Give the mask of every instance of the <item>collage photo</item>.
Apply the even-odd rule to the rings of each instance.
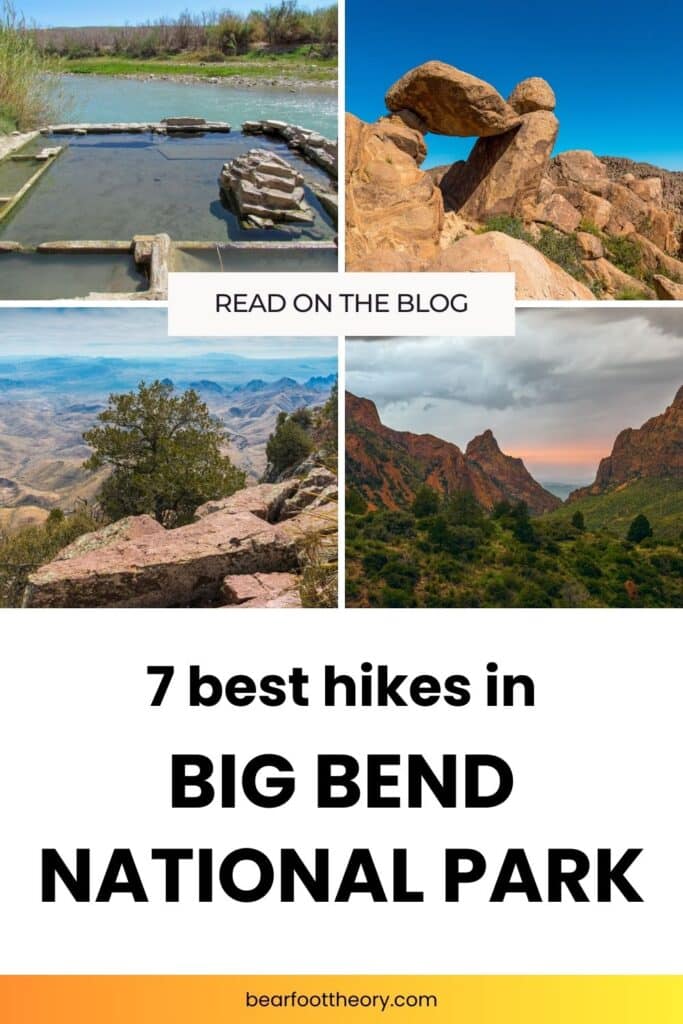
[[[80,0],[0,0],[0,608],[408,609],[412,608],[683,608],[683,146],[679,92],[669,87],[679,60],[680,38],[595,0],[589,25],[531,2],[523,19],[498,0],[465,9],[437,2],[327,5],[320,0],[281,0],[261,9],[241,0],[224,11],[127,4],[99,13]],[[517,329],[514,337],[463,337],[454,314],[444,336],[340,337],[169,337],[169,274],[336,274],[341,271],[365,274],[513,273]]]

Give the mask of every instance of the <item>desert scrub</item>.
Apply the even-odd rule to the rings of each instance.
[[[24,130],[32,128],[49,121],[55,97],[53,88],[46,73],[54,68],[53,61],[39,50],[22,16],[17,13],[10,0],[1,0],[0,13],[0,129],[5,131],[17,129]]]
[[[509,215],[499,215],[488,219],[481,230],[481,233],[496,231],[504,233],[516,239],[521,240],[529,244],[534,244],[532,236],[526,230],[523,223],[520,218]]]
[[[580,223],[578,231],[591,234],[599,238],[603,238],[603,233],[593,221],[583,218]]]
[[[620,290],[615,296],[615,300],[620,301],[637,301],[648,300],[649,296],[645,292],[635,288],[628,288],[628,287]]]
[[[642,251],[640,245],[635,241],[624,237],[606,234],[604,242],[605,249],[610,260],[616,267],[631,276],[638,277],[642,276]]]
[[[43,564],[52,560],[57,553],[84,533],[98,529],[102,524],[94,519],[89,509],[85,505],[72,514],[66,515],[59,509],[53,509],[43,524],[22,527],[0,535],[0,607],[15,607],[21,605],[24,590],[30,573]]]
[[[582,263],[581,251],[575,233],[566,235],[544,226],[541,231],[540,239],[534,243],[536,248],[548,259],[557,264],[574,278],[582,282],[586,282],[586,275]]]

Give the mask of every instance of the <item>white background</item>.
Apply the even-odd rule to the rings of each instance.
[[[167,611],[5,611],[2,616],[1,740],[0,969],[4,972],[247,973],[674,972],[683,968],[678,928],[683,912],[680,811],[682,698],[678,612],[588,611]],[[213,847],[217,854],[252,845],[272,853],[287,845],[306,855],[316,847],[332,847],[337,877],[352,846],[370,846],[385,877],[392,847],[410,848],[410,884],[426,889],[425,904],[373,904],[364,895],[344,904],[314,904],[304,891],[294,904],[281,905],[274,893],[261,903],[236,905],[217,888],[213,904],[196,904],[189,864],[181,869],[189,897],[175,906],[162,903],[162,866],[147,859],[151,846]],[[515,774],[514,794],[498,809],[314,810],[314,755],[321,753],[493,753],[508,760]],[[646,848],[628,876],[646,900],[630,905],[618,895],[612,904],[529,904],[519,895],[497,905],[487,902],[493,878],[473,886],[459,905],[441,902],[442,849],[450,846],[479,847],[494,865],[508,847],[526,848],[543,891],[545,850],[552,846]],[[189,753],[252,755],[282,752],[299,772],[294,800],[277,811],[241,805],[236,809],[171,810],[170,754]],[[354,675],[365,659],[404,673],[466,674],[473,682],[473,701],[465,708],[323,709],[316,700],[316,683],[326,662]],[[108,904],[76,904],[65,894],[52,906],[40,902],[40,850],[53,845],[67,858],[79,846],[92,847],[95,881],[114,846],[133,847],[151,899],[147,906],[118,895]],[[256,677],[300,665],[311,674],[311,707],[187,708],[185,688],[176,684],[192,662],[224,678],[241,671]],[[531,674],[536,683],[536,708],[490,709],[483,704],[485,664],[495,659],[502,671]],[[146,675],[147,664],[176,664],[179,673],[162,708],[149,707],[157,680]]]

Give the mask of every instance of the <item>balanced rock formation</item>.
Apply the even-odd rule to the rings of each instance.
[[[672,404],[661,414],[650,419],[638,429],[628,428],[620,432],[615,441],[611,454],[600,462],[594,484],[574,491],[569,497],[570,501],[584,496],[601,494],[621,487],[638,479],[678,479],[683,481],[683,385],[678,391]]]
[[[556,100],[554,92],[550,85],[543,79],[539,77],[531,77],[519,83],[508,98],[508,103],[518,114],[525,114],[541,110],[554,111],[556,104]]]
[[[455,210],[465,217],[478,221],[501,215],[522,215],[529,204],[535,203],[541,182],[548,165],[559,127],[557,119],[551,111],[538,110],[524,115],[519,126],[492,138],[479,138],[467,161],[453,168],[441,181],[446,207]]]
[[[491,230],[507,232],[515,243],[515,263],[530,270],[517,276],[517,296],[524,299],[678,298],[683,284],[683,174],[618,158],[599,158],[589,150],[573,150],[552,157],[559,129],[552,86],[540,77],[526,78],[515,87],[506,102],[493,86],[459,69],[432,60],[404,74],[386,93],[388,113],[371,126],[350,117],[347,123],[347,267],[351,270],[512,270],[509,252],[498,241],[476,244],[475,237]],[[468,158],[442,167],[419,170],[426,156],[426,133],[477,137]]]
[[[212,501],[197,509],[194,523],[174,529],[166,529],[148,515],[129,517],[78,538],[30,576],[23,601],[26,607],[172,607],[199,606],[232,607],[256,606],[293,606],[298,602],[293,590],[312,543],[336,548],[337,526],[337,497],[335,477],[320,466],[304,479],[293,478],[277,484],[264,484],[242,490],[228,498]]]
[[[464,454],[457,445],[431,435],[397,431],[382,424],[374,403],[346,392],[346,459],[348,484],[357,488],[371,505],[394,509],[405,507],[411,503],[418,488],[424,484],[445,495],[463,491],[471,493],[482,507],[490,511],[499,501],[525,502],[533,515],[559,507],[560,500],[540,486],[528,473],[521,460],[502,454],[490,430],[473,440]]]
[[[519,117],[515,111],[489,83],[440,61],[429,61],[409,71],[388,90],[385,101],[389,111],[410,110],[420,116],[429,132],[454,136],[488,136],[501,134],[519,123]]]
[[[281,157],[271,151],[263,149],[252,149],[224,165],[220,177],[221,190],[236,208],[240,219],[248,226],[268,228],[282,222],[313,222],[313,214],[304,197],[303,176]]]

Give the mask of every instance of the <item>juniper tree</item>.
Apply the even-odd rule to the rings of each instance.
[[[83,434],[84,440],[94,451],[83,467],[94,471],[108,465],[112,471],[102,485],[98,499],[106,515],[114,521],[128,515],[148,514],[160,521],[181,525],[190,521],[196,508],[206,501],[230,495],[245,485],[245,473],[234,466],[224,453],[229,437],[220,420],[212,414],[193,388],[177,395],[172,384],[158,380],[149,385],[141,382],[135,392],[110,395],[107,408],[97,416],[98,424]]]

